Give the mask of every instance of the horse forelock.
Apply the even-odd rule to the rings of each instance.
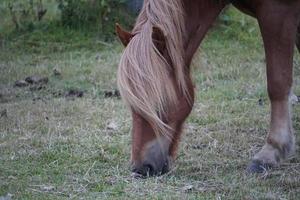
[[[189,99],[186,78],[183,45],[185,36],[184,11],[181,0],[145,0],[144,5],[133,30],[134,36],[124,51],[120,63],[118,73],[118,84],[122,97],[132,109],[142,115],[152,126],[156,134],[160,135],[164,135],[170,138],[171,127],[164,121],[169,109],[177,104],[178,95],[174,84],[178,85],[179,91]],[[153,27],[157,27],[161,29],[165,36],[166,46],[171,62],[167,61],[156,47],[152,39],[152,33]],[[174,70],[176,83],[172,82],[170,75],[170,70]]]

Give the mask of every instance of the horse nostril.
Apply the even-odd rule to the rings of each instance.
[[[144,171],[146,176],[152,176],[156,174],[154,166],[151,164],[144,164],[143,167]]]
[[[135,166],[132,170],[134,176],[139,177],[143,177],[154,176],[158,175],[158,176],[166,173],[169,171],[170,165],[168,161],[163,162],[159,163],[151,163],[147,161],[142,164],[138,166]]]
[[[164,174],[167,173],[170,169],[169,163],[170,162],[166,161],[163,166],[162,168],[162,172],[160,173]]]
[[[154,165],[153,165],[149,163],[145,163],[137,167],[134,167],[132,171],[132,172],[138,175],[139,177],[139,175],[144,177],[148,176],[152,176],[156,174],[156,171]]]

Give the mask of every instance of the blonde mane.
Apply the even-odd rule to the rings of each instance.
[[[184,58],[184,32],[185,28],[184,21],[184,12],[181,0],[145,0],[143,7],[132,33],[135,35],[130,41],[123,54],[119,65],[118,76],[118,86],[123,99],[133,110],[145,118],[151,125],[157,135],[171,136],[170,131],[172,130],[166,121],[166,115],[172,107],[177,105],[178,94],[176,86],[180,93],[188,98],[188,92],[186,82],[186,76]],[[167,62],[155,45],[152,38],[153,27],[158,27],[164,33],[166,46],[171,62]],[[175,75],[175,84],[170,77],[171,73]]]

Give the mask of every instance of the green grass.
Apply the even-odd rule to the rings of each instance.
[[[131,125],[130,114],[121,100],[117,98],[104,98],[104,90],[116,89],[116,71],[122,48],[117,42],[107,43],[103,42],[95,34],[82,31],[66,30],[37,29],[33,32],[13,33],[4,38],[0,51],[0,111],[7,110],[7,116],[0,117],[0,197],[9,193],[13,195],[13,199],[187,199],[299,199],[300,185],[299,173],[300,167],[299,150],[294,158],[284,164],[279,168],[263,175],[245,175],[245,167],[254,154],[263,144],[268,128],[270,110],[266,90],[265,64],[262,44],[255,21],[247,17],[243,17],[234,10],[230,10],[228,26],[218,25],[208,36],[202,44],[193,74],[196,86],[197,98],[193,111],[186,124],[185,131],[180,147],[174,170],[167,175],[145,179],[134,179],[130,177],[129,165],[131,140],[130,133]],[[49,77],[49,82],[44,90],[32,91],[30,87],[22,88],[13,87],[14,82],[34,74]],[[85,94],[83,98],[74,98],[56,97],[53,93],[65,93],[72,88],[83,90]],[[296,135],[300,130],[300,105],[294,105],[294,124]],[[299,57],[296,53],[295,62],[295,93],[299,95]],[[106,125],[114,121],[118,126],[116,130],[108,130]],[[53,68],[60,69],[62,77],[53,76]],[[264,104],[257,104],[260,98]]]

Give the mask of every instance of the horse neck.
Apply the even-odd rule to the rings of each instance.
[[[206,0],[196,1],[184,0],[185,17],[186,31],[184,41],[185,56],[185,60],[186,66],[190,66],[193,56],[197,50],[201,42],[204,38],[207,32],[214,22],[222,10],[229,2],[225,0]]]

